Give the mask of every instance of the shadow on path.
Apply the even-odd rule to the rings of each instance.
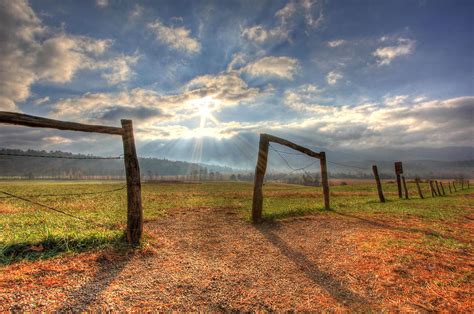
[[[281,253],[289,259],[301,269],[306,275],[310,279],[316,284],[325,290],[339,303],[343,305],[348,306],[353,309],[362,308],[369,308],[370,304],[368,300],[356,293],[351,291],[347,288],[337,279],[332,275],[319,269],[304,253],[293,248],[274,232],[278,225],[264,223],[261,225],[255,225],[255,227],[270,243],[279,249]]]
[[[67,296],[65,301],[55,312],[60,313],[64,312],[81,313],[86,311],[88,307],[96,301],[102,292],[107,289],[110,284],[117,278],[132,258],[134,254],[129,254],[125,255],[121,255],[116,258],[110,260],[102,257],[98,262],[99,266],[96,276],[92,278]]]

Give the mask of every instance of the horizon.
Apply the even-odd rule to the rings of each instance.
[[[474,126],[472,122],[474,103],[472,86],[473,68],[472,14],[474,3],[467,1],[410,1],[384,2],[366,1],[355,3],[331,1],[202,1],[196,2],[174,1],[89,1],[73,2],[0,0],[0,35],[2,39],[0,70],[3,85],[0,89],[0,110],[11,111],[76,122],[117,125],[122,118],[133,119],[138,155],[199,163],[222,162],[221,166],[234,166],[237,158],[253,162],[256,157],[259,133],[272,133],[313,149],[360,154],[388,154],[392,151],[413,152],[424,149],[464,148],[472,160]],[[1,125],[0,146],[5,148],[57,150],[98,155],[121,154],[121,142],[109,136]]]

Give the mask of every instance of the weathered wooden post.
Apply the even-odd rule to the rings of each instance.
[[[395,168],[397,184],[399,198],[402,198],[402,188],[401,179],[400,175],[403,173],[403,169],[402,162],[395,162],[394,164]]]
[[[135,246],[139,245],[143,230],[143,213],[141,199],[141,191],[140,172],[138,160],[136,152],[133,130],[132,120],[121,120],[123,131],[122,137],[124,150],[124,160],[126,176],[128,201],[127,212],[128,219],[127,220],[127,228],[126,232],[128,241],[131,245]]]
[[[464,188],[464,179],[463,178],[459,181],[461,181],[461,190],[465,189]]]
[[[136,152],[133,133],[132,120],[122,120],[122,127],[118,127],[99,125],[95,125],[64,121],[56,120],[34,116],[19,113],[0,111],[0,123],[4,123],[16,125],[21,125],[30,127],[45,128],[73,131],[118,135],[122,136],[124,151],[124,159],[126,170],[128,204],[127,217],[127,239],[130,244],[135,245],[139,244],[142,233],[143,225],[141,198],[140,172]]]
[[[440,184],[442,192],[445,197],[446,194],[442,183],[440,180]]]
[[[380,179],[378,172],[377,166],[373,164],[372,168],[374,176],[376,183],[379,199],[382,204],[383,202],[384,204],[385,200],[384,196]]]
[[[430,190],[432,197],[438,196],[436,194],[436,192],[434,188],[433,181],[431,180],[429,180],[429,184]]]
[[[418,193],[420,198],[423,199],[424,199],[424,198],[420,185],[420,181],[419,183],[420,179],[419,178],[415,178],[415,181]]]
[[[437,193],[438,196],[442,196],[439,186],[438,182],[439,181],[435,180],[435,184]]]
[[[268,154],[269,145],[269,141],[266,134],[260,134],[259,148],[258,157],[257,163],[255,171],[254,184],[253,201],[252,206],[252,220],[257,223],[261,222],[262,218],[263,196],[263,187],[264,176],[266,171]]]
[[[448,180],[448,185],[450,194],[452,194],[451,182],[449,181]]]
[[[325,209],[328,210],[330,209],[330,203],[329,196],[330,198],[329,187],[328,177],[327,168],[327,163],[326,159],[325,152],[320,152],[320,158],[321,176],[322,188],[323,186],[324,203]]]
[[[467,182],[467,188],[470,189],[470,183],[468,179]]]
[[[405,178],[406,177],[402,176],[402,179],[405,196],[405,199],[409,199],[408,191]]]
[[[453,181],[453,187],[455,192],[457,192],[457,187],[456,189],[455,181]]]

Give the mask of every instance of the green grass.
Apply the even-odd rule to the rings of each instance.
[[[123,237],[126,221],[126,190],[122,190],[115,192],[95,195],[67,196],[28,197],[40,203],[57,208],[105,226],[101,227],[65,216],[44,208],[17,199],[0,198],[0,264],[6,264],[25,259],[29,260],[47,258],[66,252],[79,252],[88,250],[123,246]],[[355,216],[370,219],[381,216],[399,219],[418,219],[431,224],[436,231],[445,231],[449,222],[455,221],[461,216],[466,214],[466,209],[473,208],[473,199],[465,196],[471,192],[465,190],[442,197],[430,198],[428,191],[427,184],[423,184],[426,199],[422,200],[413,192],[410,200],[398,200],[395,184],[384,183],[384,191],[388,200],[385,204],[379,204],[374,184],[359,184],[331,187],[331,211],[324,211],[321,188],[269,183],[264,186],[264,218],[269,219],[281,219],[292,216],[310,214]],[[210,182],[199,184],[144,184],[142,193],[145,221],[160,219],[169,209],[178,208],[190,210],[200,207],[219,207],[232,208],[239,212],[242,218],[250,220],[253,187],[251,183],[233,182]],[[19,195],[44,194],[61,194],[105,191],[122,187],[124,182],[108,182],[20,181],[2,181],[0,185],[0,190]],[[426,241],[430,245],[448,240],[437,237]],[[416,192],[414,184],[409,184],[409,191]],[[43,249],[35,251],[39,247]]]

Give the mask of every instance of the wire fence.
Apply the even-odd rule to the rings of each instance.
[[[26,154],[10,153],[0,152],[0,156],[7,156],[24,157],[45,158],[71,159],[80,160],[82,159],[87,160],[112,160],[123,159],[123,155],[106,157],[92,156],[70,156],[48,155]]]
[[[109,229],[109,226],[103,225],[105,224],[98,223],[89,219],[83,218],[54,207],[46,205],[30,199],[4,191],[0,191],[0,193],[2,193],[10,197],[27,202],[40,207],[45,208],[57,213],[76,219],[93,225],[99,227],[107,229]]]
[[[269,149],[272,151],[276,152],[279,156],[285,163],[290,170],[293,170],[290,174],[297,171],[303,171],[308,168],[317,163],[319,161],[318,160],[306,166],[299,168],[292,167],[290,163],[282,154],[294,155],[307,156],[306,154],[298,152],[289,152],[283,151],[276,149],[270,144],[269,145]],[[335,162],[325,159],[328,163],[354,169],[367,171],[368,169],[364,167],[354,166],[355,165],[350,165],[343,163]],[[306,171],[304,172],[308,174]]]
[[[32,194],[22,195],[22,197],[40,198],[41,197],[69,197],[76,196],[93,195],[111,193],[123,190],[127,188],[127,186],[125,185],[119,188],[102,191],[94,192],[73,193],[69,193],[51,194]],[[1,198],[11,198],[14,196],[2,196],[4,197],[0,197]]]

